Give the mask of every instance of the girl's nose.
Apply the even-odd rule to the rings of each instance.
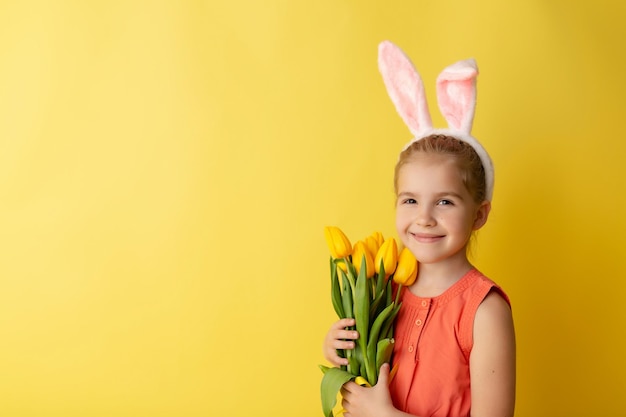
[[[422,227],[433,227],[436,223],[435,219],[430,208],[423,206],[418,206],[417,213],[415,221],[416,224]]]

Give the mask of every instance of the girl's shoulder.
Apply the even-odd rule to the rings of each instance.
[[[476,269],[473,269],[474,273],[477,283],[477,287],[481,290],[482,294],[482,299],[481,304],[489,298],[498,298],[506,302],[506,304],[510,307],[511,303],[508,296],[501,286],[491,279],[486,276]]]

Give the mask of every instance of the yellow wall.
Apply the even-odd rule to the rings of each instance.
[[[391,172],[398,150],[410,137],[386,96],[375,64],[378,41],[392,39],[409,53],[425,78],[436,124],[442,120],[433,105],[434,81],[439,70],[455,60],[474,56],[480,65],[479,102],[474,132],[492,153],[497,169],[494,211],[475,248],[477,265],[504,286],[513,300],[519,347],[518,417],[626,416],[623,390],[626,383],[624,320],[626,224],[624,114],[626,59],[623,52],[625,7],[620,0],[595,3],[564,1],[285,1],[41,1],[0,3],[0,415],[8,417],[72,416],[320,416],[319,390],[322,336],[334,318],[328,294],[327,254],[322,231],[323,225],[339,225],[354,239],[376,230],[394,235]]]

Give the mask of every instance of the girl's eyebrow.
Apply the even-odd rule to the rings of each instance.
[[[435,194],[435,196],[438,198],[449,196],[449,197],[453,197],[460,200],[464,200],[464,198],[459,194],[455,192],[451,191],[446,191]],[[414,197],[417,195],[416,194],[409,191],[403,191],[397,194],[397,198],[403,197]]]
[[[437,196],[442,197],[446,196],[450,196],[458,199],[463,200],[463,197],[459,194],[455,192],[449,191],[445,191],[447,192],[438,193]]]

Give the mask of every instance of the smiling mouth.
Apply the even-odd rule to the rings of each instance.
[[[412,235],[415,240],[421,243],[432,243],[437,241],[443,238],[445,236],[441,235],[426,234],[420,233],[413,233]]]

